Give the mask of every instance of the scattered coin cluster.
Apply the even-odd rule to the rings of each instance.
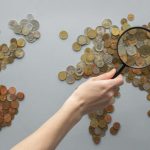
[[[35,19],[34,18],[32,14],[29,14],[28,13],[27,18],[20,20],[20,22],[15,21],[17,20],[10,20],[8,24],[10,28],[11,29],[12,29],[14,33],[19,35],[23,35],[23,36],[26,40],[27,42],[32,43],[34,42],[41,37],[41,35],[39,31],[38,31],[40,26],[39,22]]]
[[[25,45],[26,43],[24,39],[22,38],[17,39],[13,38],[10,40],[10,44],[9,45],[5,44],[1,44],[0,47],[0,71],[5,69],[7,65],[7,64],[11,64],[13,63],[15,59],[20,59],[24,57],[25,53],[23,49],[22,49]]]
[[[147,66],[150,65],[150,32],[146,31],[145,29],[137,28],[132,28],[126,31],[121,37],[118,44],[118,53],[122,61],[129,66],[135,68],[142,68]]]
[[[20,101],[24,100],[25,95],[24,94],[23,92],[17,92],[15,87],[11,87],[7,89],[7,87],[3,85],[0,85],[0,128],[7,126],[10,126],[12,121],[13,120],[15,115],[18,113],[19,103]]]
[[[104,19],[100,25],[95,28],[88,27],[84,29],[84,34],[78,36],[76,40],[72,45],[72,49],[76,52],[78,52],[84,49],[83,53],[81,56],[80,61],[75,65],[77,66],[69,65],[66,70],[58,72],[58,77],[61,81],[65,81],[69,84],[73,84],[77,80],[90,77],[97,76],[106,72],[107,72],[113,68],[118,68],[122,62],[119,57],[117,50],[117,43],[120,36],[125,31],[131,27],[130,22],[134,20],[135,18],[134,14],[130,13],[127,17],[120,20],[121,26],[113,25],[111,19]],[[89,131],[95,144],[98,144],[103,136],[104,136],[112,119],[110,113],[114,111],[114,106],[112,105],[104,109],[105,110],[100,110],[96,112],[89,114],[90,122]],[[147,98],[150,102],[150,66],[142,69],[135,69],[127,67],[121,72],[125,77],[127,82],[132,84],[134,87],[138,87],[139,89],[148,93]],[[112,135],[116,135],[120,128],[120,122],[115,122],[109,130]],[[144,28],[150,29],[150,21],[147,25],[143,25]],[[119,89],[116,92],[115,97],[120,97]],[[128,43],[132,43],[133,38],[130,37],[128,40]],[[146,51],[144,47],[144,55],[148,54],[147,49]],[[149,40],[144,39],[144,43],[145,42],[149,43]],[[150,111],[147,115],[150,116]]]

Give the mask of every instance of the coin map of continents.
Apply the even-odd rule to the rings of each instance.
[[[72,43],[72,49],[76,52],[83,51],[79,61],[76,66],[70,65],[64,70],[60,71],[58,75],[59,80],[64,81],[69,84],[73,84],[74,82],[83,78],[87,79],[90,77],[94,77],[109,71],[113,68],[119,68],[120,64],[122,63],[118,55],[117,50],[117,44],[118,40],[122,33],[131,27],[130,22],[134,21],[135,15],[131,13],[126,17],[122,18],[120,21],[121,27],[113,24],[111,19],[104,19],[98,26],[94,28],[90,27],[86,27],[82,34],[78,36],[74,43]],[[11,38],[9,44],[0,44],[0,71],[5,70],[8,64],[12,64],[15,60],[23,58],[25,55],[25,51],[23,50],[28,43],[33,43],[40,39],[41,35],[39,31],[40,25],[38,21],[34,17],[32,14],[28,14],[25,19],[18,21],[14,20],[10,20],[8,23],[9,28],[17,35],[22,36],[19,38]],[[117,135],[122,126],[118,120],[113,120],[111,115],[115,110],[114,105],[110,105],[104,109],[88,114],[90,120],[89,131],[94,143],[99,144],[102,138],[105,134],[108,130],[112,135]],[[0,85],[0,127],[10,126],[13,119],[15,115],[18,111],[20,101],[21,101],[25,98],[25,94],[21,91],[17,92],[15,87],[7,87],[4,85]],[[131,83],[133,86],[138,88],[142,91],[147,91],[147,100],[150,101],[150,67],[146,67],[142,69],[135,69],[127,67],[121,72],[125,77],[127,83]],[[150,40],[150,36],[148,33],[145,37],[141,38],[140,41],[136,47],[139,47],[138,51],[145,57],[145,56],[149,55]],[[128,49],[126,57],[124,54],[127,50],[121,51],[121,55],[129,64],[133,64],[133,58],[138,57],[135,48],[131,47],[133,48]],[[62,40],[67,40],[70,34],[64,30],[58,33],[59,38]],[[120,96],[119,88],[116,88],[114,99],[119,98]],[[129,46],[133,44],[132,37],[129,36],[128,41]],[[143,25],[144,28],[150,29],[150,22]],[[135,59],[135,64],[140,64],[143,62],[141,60],[139,61]],[[150,110],[147,110],[147,116],[150,117]],[[150,57],[146,60],[150,63]],[[109,125],[113,121],[112,127]]]

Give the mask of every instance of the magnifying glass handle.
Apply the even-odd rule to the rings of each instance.
[[[120,66],[113,77],[111,78],[113,79],[117,77],[122,71],[126,66],[125,64],[121,64]]]

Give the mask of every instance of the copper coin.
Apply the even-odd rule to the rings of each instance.
[[[150,109],[147,113],[148,117],[150,117]]]
[[[11,87],[8,89],[8,93],[11,94],[16,94],[16,88],[15,87]]]
[[[106,112],[111,113],[114,111],[114,106],[112,105],[110,105],[105,108]]]
[[[7,123],[11,122],[11,115],[8,113],[4,115],[4,122]]]
[[[14,108],[18,108],[19,107],[19,103],[16,99],[15,101],[11,101],[11,107]]]
[[[104,118],[104,120],[108,123],[110,123],[112,121],[112,117],[108,114],[106,114]]]
[[[113,127],[114,129],[119,130],[120,128],[120,123],[118,122],[114,122]]]
[[[18,92],[17,95],[17,99],[21,101],[23,100],[25,96],[23,92]]]
[[[5,101],[3,104],[3,108],[4,110],[8,110],[10,106],[10,102],[9,101]]]
[[[0,94],[2,95],[6,95],[7,94],[7,90],[6,86],[2,85],[0,87]]]
[[[8,111],[9,111],[9,112],[12,116],[16,114],[18,111],[17,109],[13,108],[10,107]]]
[[[99,144],[101,139],[101,137],[99,136],[93,135],[92,137],[95,144]]]
[[[1,116],[0,114],[0,126],[2,124],[4,119],[2,114]]]
[[[112,127],[110,128],[110,132],[112,135],[116,135],[118,132],[118,130],[116,130]]]

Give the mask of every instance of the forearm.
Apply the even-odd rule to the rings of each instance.
[[[77,102],[71,99],[74,99],[72,98],[65,103],[58,112],[45,123],[35,132],[24,140],[15,146],[12,150],[50,150],[54,150],[61,140],[66,134],[81,118],[81,111],[79,110],[81,107],[81,103]]]

